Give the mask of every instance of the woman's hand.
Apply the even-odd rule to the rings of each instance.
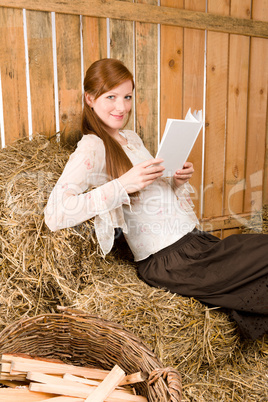
[[[190,162],[185,162],[183,169],[177,170],[174,175],[173,178],[173,182],[176,187],[179,187],[190,179],[191,179],[192,176],[194,172],[193,164]]]
[[[163,170],[165,169],[161,164],[163,161],[163,159],[151,159],[136,165],[127,172],[118,178],[118,179],[121,184],[129,194],[140,191],[155,181],[159,177],[163,176]]]

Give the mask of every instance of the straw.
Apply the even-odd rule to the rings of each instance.
[[[75,308],[122,325],[142,340],[158,357],[165,366],[171,366],[183,375],[183,401],[263,401],[267,399],[267,365],[268,343],[265,337],[257,341],[244,341],[240,338],[235,322],[221,309],[209,309],[193,298],[186,298],[161,289],[152,288],[138,278],[134,262],[123,259],[116,249],[104,259],[97,244],[92,220],[82,224],[77,227],[51,232],[44,223],[43,210],[51,191],[62,171],[72,150],[64,147],[41,136],[37,136],[31,141],[24,139],[0,151],[0,239],[1,243],[0,298],[0,330],[19,319],[57,311],[57,305]],[[252,230],[267,232],[267,205],[252,221]]]

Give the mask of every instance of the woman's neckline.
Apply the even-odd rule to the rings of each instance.
[[[120,131],[119,130],[119,134],[126,142],[123,144],[118,141],[121,146],[128,146],[129,145],[128,141],[124,132]]]

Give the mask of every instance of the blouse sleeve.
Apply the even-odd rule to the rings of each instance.
[[[107,250],[112,247],[114,234],[113,228],[120,227],[126,232],[127,231],[123,215],[122,206],[124,204],[130,205],[130,200],[128,194],[117,179],[109,181],[105,172],[105,151],[103,143],[99,138],[93,135],[85,135],[78,144],[76,151],[71,155],[65,167],[63,172],[50,195],[47,205],[44,212],[45,216],[45,221],[50,230],[54,231],[65,228],[75,226],[91,218],[95,217],[95,225],[96,233],[102,249],[105,254],[111,250]]]

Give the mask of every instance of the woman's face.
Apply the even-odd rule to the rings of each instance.
[[[131,80],[127,80],[118,86],[107,92],[103,94],[96,99],[93,98],[90,94],[86,93],[85,98],[89,106],[93,108],[95,112],[107,127],[107,131],[112,135],[118,133],[123,126],[132,106],[132,95],[133,89]]]

